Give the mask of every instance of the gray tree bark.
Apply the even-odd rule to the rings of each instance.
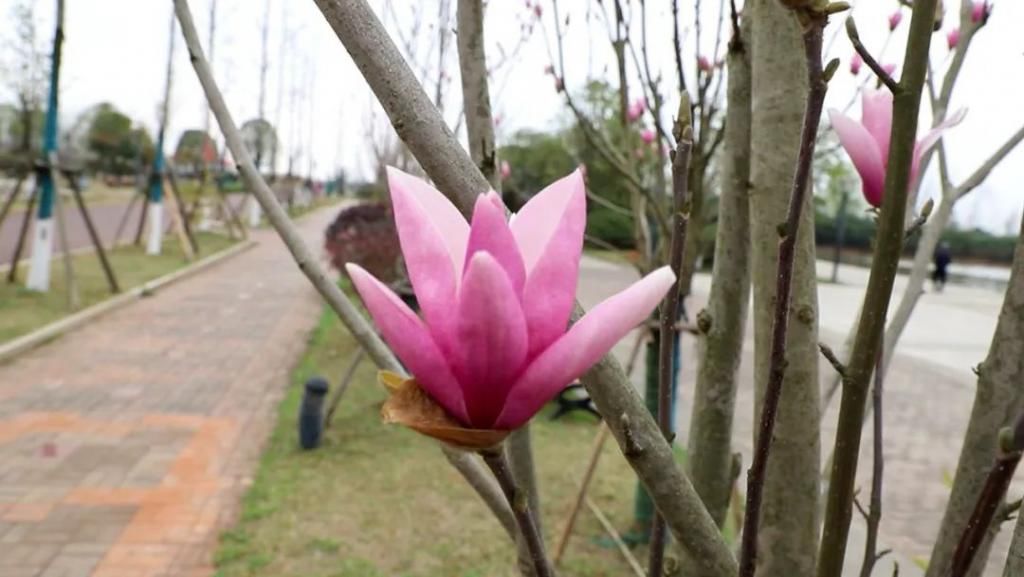
[[[727,513],[733,478],[732,471],[731,441],[738,371],[742,353],[750,290],[750,272],[749,267],[750,235],[751,83],[749,44],[751,19],[743,19],[743,38],[731,41],[727,60],[728,70],[727,103],[724,154],[720,165],[722,189],[718,207],[718,219],[712,279],[708,307],[697,316],[697,323],[703,334],[703,354],[697,377],[688,446],[689,466],[694,486],[718,526],[722,527]]]
[[[1000,429],[1013,423],[1024,407],[1024,272],[1024,221],[1021,234],[1016,245],[1012,272],[988,355],[979,368],[975,399],[960,456],[951,493],[932,553],[926,577],[944,577],[948,571],[953,551],[975,504],[998,450],[998,438]],[[1018,524],[1014,539],[1014,547],[1007,565],[1024,563],[1020,556],[1024,548],[1024,529]],[[971,574],[980,575],[986,560],[984,548],[973,561]],[[1011,572],[1006,575],[1020,575],[1024,572]]]
[[[758,551],[759,577],[797,577],[814,574],[819,525],[819,499],[809,497],[819,495],[820,456],[817,315],[813,198],[808,194],[797,239],[790,325],[787,346],[787,365],[771,458],[768,463]],[[776,0],[755,0],[751,3],[753,20],[751,158],[751,194],[750,199],[752,260],[751,273],[754,295],[756,416],[760,414],[768,374],[772,317],[779,236],[777,227],[785,221],[806,101],[807,73],[800,28],[795,15]]]

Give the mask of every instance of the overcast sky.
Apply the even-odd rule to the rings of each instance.
[[[311,0],[270,0],[266,115],[278,128],[284,149],[297,151],[297,169],[306,172],[311,149],[315,175],[324,176],[340,166],[356,177],[367,175],[372,165],[367,138],[373,126],[383,131],[383,118],[366,84]],[[168,0],[66,0],[65,44],[61,83],[62,122],[67,123],[96,102],[108,101],[155,132],[163,90],[172,6]],[[946,137],[954,182],[964,178],[1024,122],[1024,37],[1018,28],[1024,20],[1024,1],[995,0],[993,17],[973,43],[952,106],[969,108],[968,117]],[[523,0],[490,0],[485,22],[489,63],[493,67],[518,44],[521,48],[494,71],[491,96],[500,119],[499,140],[522,128],[547,129],[567,119],[563,103],[546,71],[554,41],[551,0],[541,0],[542,23],[530,32],[522,27],[534,19]],[[265,0],[218,0],[214,69],[237,123],[258,115],[261,32]],[[999,232],[1016,231],[1024,201],[1024,148],[1013,152],[979,189],[957,205],[956,221],[963,226],[981,226]],[[593,0],[561,0],[560,9],[570,20],[565,39],[568,88],[577,88],[589,77],[611,78],[611,56],[604,23]],[[176,40],[168,151],[182,130],[202,127],[205,106],[179,35]],[[416,9],[424,11],[416,59],[436,79],[436,2],[370,0],[392,31],[401,28],[408,39]],[[900,62],[910,12],[887,44],[886,17],[899,6],[896,0],[859,0],[854,11],[864,43],[876,53],[886,44],[880,62]],[[674,85],[670,1],[648,0],[648,35],[653,68],[664,73],[666,94]],[[847,72],[850,44],[840,36],[830,53],[844,62],[830,88],[827,106],[844,108],[858,83]],[[454,125],[458,122],[459,84],[453,35],[444,84],[447,119]],[[718,2],[704,0],[701,54],[713,53]],[[680,0],[688,62],[694,62],[693,2]],[[46,43],[51,37],[55,0],[35,0],[37,18]],[[192,0],[191,5],[205,45],[211,0]],[[0,0],[0,36],[6,43],[13,35],[11,11],[14,0]],[[933,37],[932,63],[938,72],[948,65],[944,32]],[[958,1],[946,0],[948,13],[944,31],[956,24]],[[12,100],[7,86],[1,86],[0,101]],[[278,166],[283,170],[289,152],[284,152]],[[826,35],[843,24],[837,18]],[[926,109],[921,122],[931,122]],[[859,106],[849,112],[857,118]]]

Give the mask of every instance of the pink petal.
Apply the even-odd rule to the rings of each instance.
[[[393,167],[387,167],[387,177],[393,203],[396,195],[400,195],[403,201],[414,201],[422,208],[428,219],[440,233],[456,269],[457,276],[461,276],[466,246],[469,234],[469,225],[466,219],[444,195],[428,183],[418,178]]]
[[[469,233],[469,225],[453,205],[435,189],[422,181],[395,169],[388,167],[388,176],[396,225],[405,262],[417,299],[432,333],[440,346],[446,350],[450,348],[453,331],[451,308],[457,297],[458,280],[461,276]]]
[[[623,337],[647,318],[668,290],[675,285],[675,276],[669,267],[662,267],[635,283],[624,291],[605,300],[580,319],[569,331],[532,362],[515,384],[496,423],[496,427],[502,429],[514,429],[526,422],[552,397],[591,367]]]
[[[524,258],[528,272],[522,300],[529,331],[530,358],[536,356],[566,331],[574,300],[586,218],[586,199],[582,172],[578,170],[567,177],[555,182],[528,202],[510,224]]]
[[[464,423],[469,422],[461,389],[441,350],[423,323],[409,307],[382,283],[356,264],[348,263],[346,269],[371,316],[382,334],[383,338],[425,391],[455,418]]]
[[[500,209],[503,214],[509,213],[508,208],[507,208],[500,195],[493,190],[489,190],[484,196],[497,207]]]
[[[466,254],[467,272],[469,263],[478,252],[486,252],[494,258],[505,272],[512,285],[517,303],[521,297],[526,276],[525,268],[518,247],[507,222],[504,209],[495,204],[492,199],[485,195],[481,195],[477,199],[474,209],[470,235]]]
[[[887,90],[876,90],[865,88],[862,98],[862,118],[861,123],[874,139],[878,145],[878,149],[884,165],[887,161],[891,133],[893,98],[891,93]]]
[[[865,199],[873,206],[877,207],[881,205],[884,188],[885,170],[882,158],[877,143],[863,126],[850,119],[832,108],[829,112],[831,124],[837,135],[841,144],[847,152],[861,177]]]
[[[470,423],[477,428],[491,428],[501,411],[510,389],[523,368],[527,351],[527,337],[526,324],[517,294],[501,265],[489,252],[476,252],[469,262],[462,285],[457,314],[457,335],[459,344],[456,354],[455,373],[462,387]]]
[[[578,169],[569,175],[553,183],[532,197],[516,214],[510,225],[524,259],[524,263],[528,274],[540,259],[565,216],[574,217],[566,212],[579,210],[577,203],[573,201],[577,195],[584,195],[583,215],[585,218],[585,201],[584,184],[581,170]]]
[[[966,115],[966,109],[960,109],[938,125],[933,128],[920,139],[915,145],[912,159],[911,176],[911,185],[915,184],[920,167],[920,161],[923,154],[936,144],[946,130],[961,123]]]

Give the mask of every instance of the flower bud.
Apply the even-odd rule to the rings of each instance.
[[[863,60],[861,56],[858,52],[854,52],[854,53],[850,61],[850,73],[855,76],[859,75],[859,73],[863,64]]]
[[[890,31],[894,31],[899,25],[902,20],[903,16],[901,11],[897,10],[891,14],[888,18],[888,25]]]
[[[956,48],[959,42],[960,36],[960,32],[959,28],[954,28],[948,31],[946,36],[948,49],[952,51]]]

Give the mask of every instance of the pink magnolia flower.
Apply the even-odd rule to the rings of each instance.
[[[987,0],[973,2],[972,6],[971,15],[972,22],[976,24],[980,23],[984,24],[987,20],[991,12],[991,8]]]
[[[947,46],[949,50],[954,50],[957,46],[959,42],[960,36],[960,32],[959,28],[953,28],[947,32],[946,38],[947,40]]]
[[[451,418],[471,429],[510,430],[523,426],[552,397],[589,368],[649,314],[676,280],[668,266],[656,271],[598,305],[570,328],[586,215],[585,184],[580,170],[554,183],[533,197],[509,222],[499,196],[494,191],[478,196],[470,224],[440,192],[421,180],[391,168],[388,177],[397,231],[410,279],[424,317],[420,318],[383,284],[356,264],[345,265],[355,286],[385,339],[419,385]]]
[[[633,122],[639,119],[643,114],[647,106],[646,100],[643,98],[638,98],[627,108],[627,121]]]
[[[507,160],[502,160],[500,166],[500,175],[502,180],[506,180],[510,177],[511,173],[511,169],[510,165]]]
[[[862,95],[862,120],[857,123],[833,108],[829,110],[830,120],[841,144],[849,156],[861,178],[863,194],[868,203],[875,207],[881,207],[888,159],[892,117],[893,95],[887,90],[875,90],[866,88]],[[921,156],[938,141],[944,131],[962,121],[965,111],[961,110],[931,130],[915,143],[910,173],[911,187],[918,177]]]
[[[891,14],[888,18],[888,25],[890,31],[894,31],[899,25],[902,20],[903,16],[901,11],[897,10]]]
[[[705,56],[702,55],[698,57],[698,69],[703,72],[710,73],[713,69],[713,65],[711,61]]]
[[[642,141],[647,144],[651,144],[655,140],[656,136],[655,132],[650,129],[644,129],[640,134]]]
[[[858,52],[854,52],[851,58],[850,63],[850,73],[855,76],[859,75],[859,73],[863,65],[863,60],[861,56]]]

